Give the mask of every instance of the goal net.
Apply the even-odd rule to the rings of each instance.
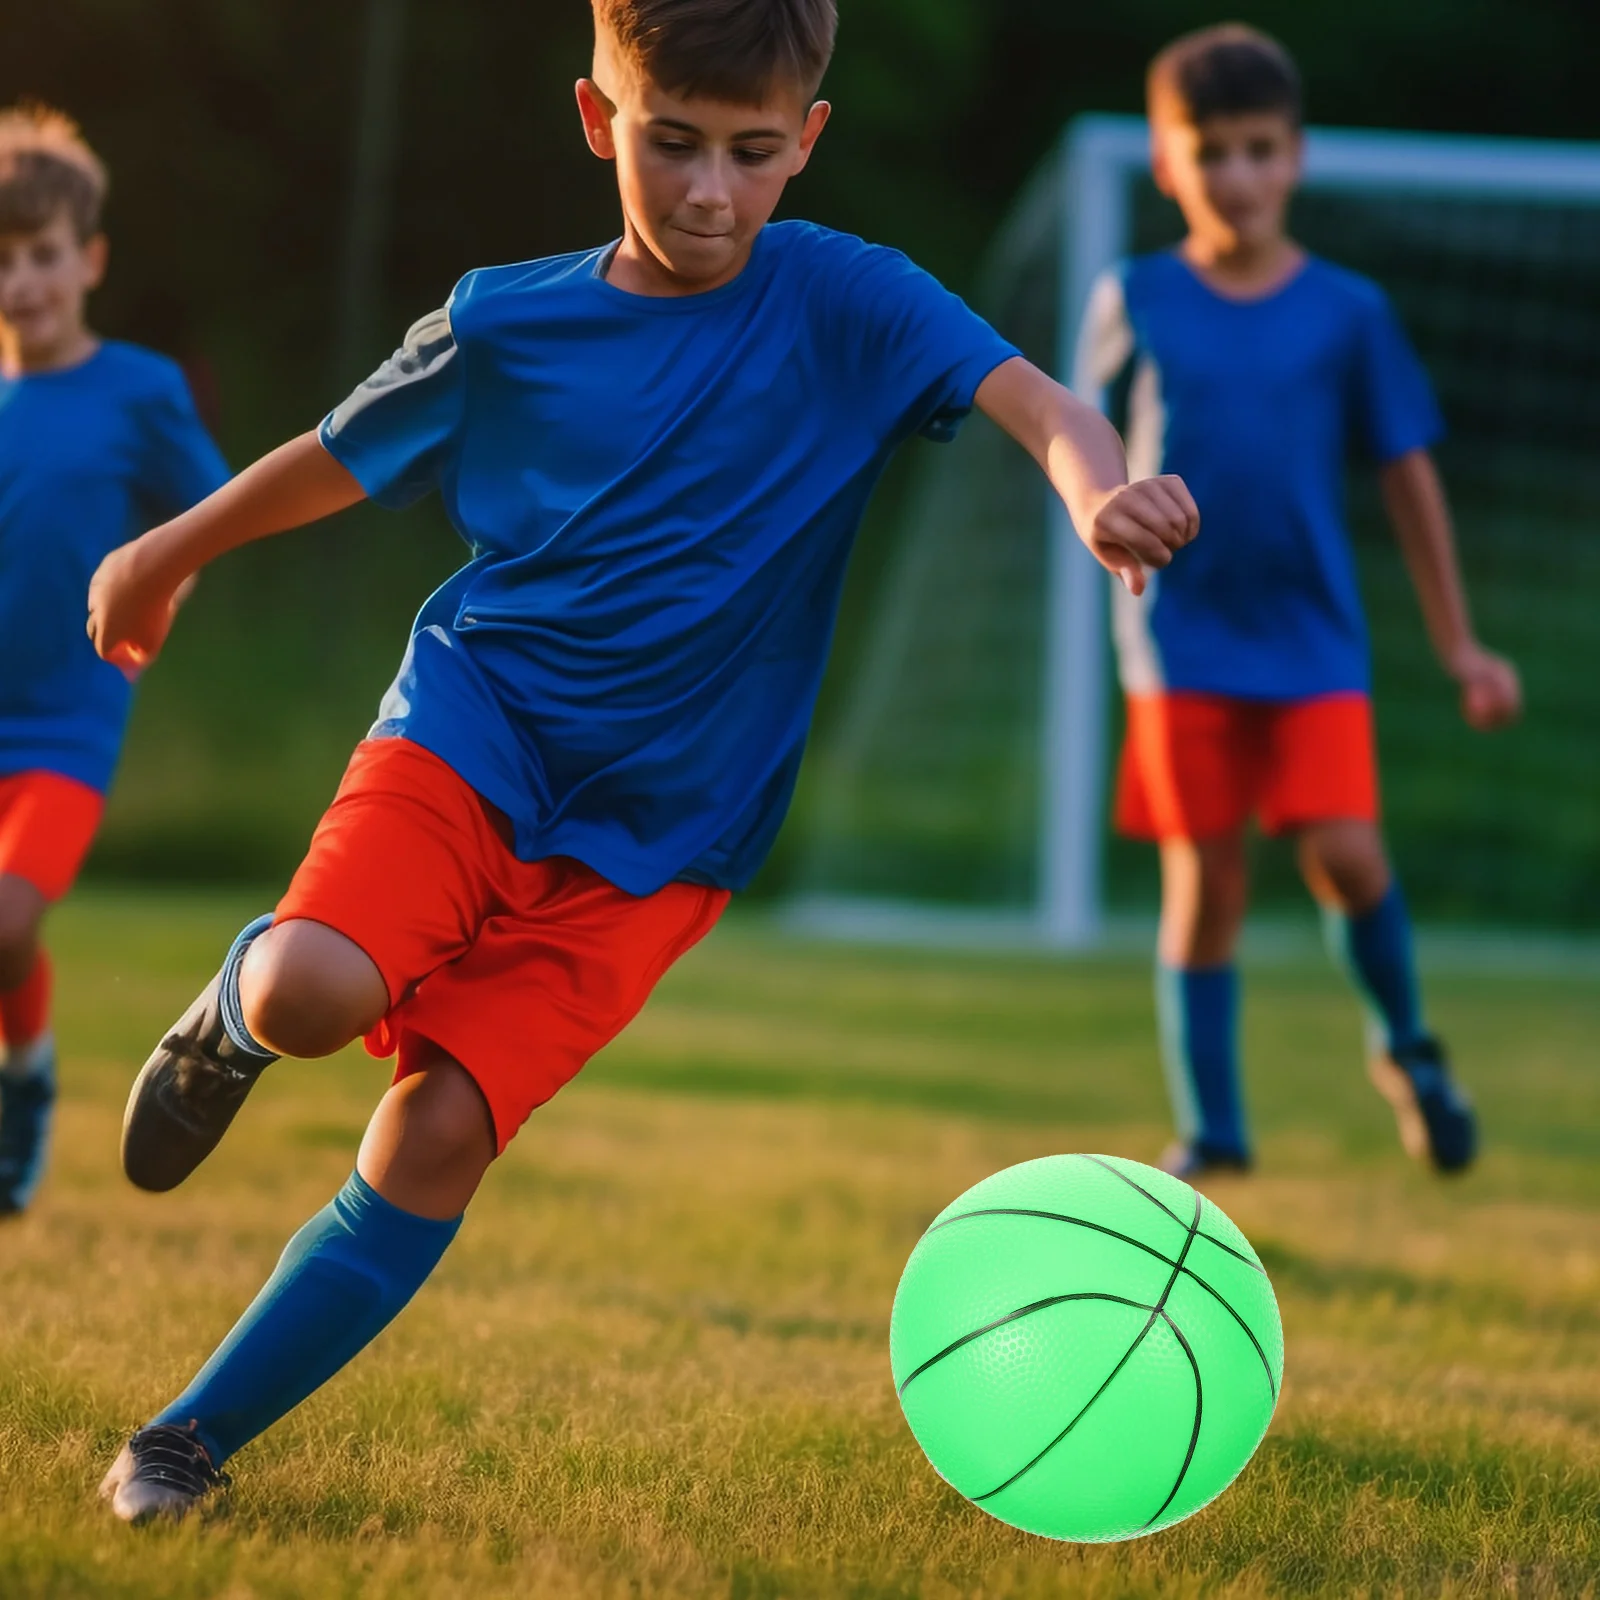
[[[1440,450],[1481,635],[1522,665],[1530,708],[1524,726],[1488,738],[1468,732],[1455,712],[1453,690],[1435,666],[1370,472],[1354,469],[1350,510],[1373,639],[1387,828],[1414,903],[1425,916],[1502,924],[1583,925],[1600,902],[1600,146],[1313,129],[1294,231],[1313,250],[1377,279],[1391,295],[1434,380],[1451,432]],[[953,447],[925,449],[840,713],[807,770],[796,824],[804,830],[792,920],[816,930],[943,942],[1092,947],[1108,906],[1149,902],[1152,853],[1113,842],[1107,826],[1109,774],[1120,714],[1107,640],[1106,581],[1079,545],[1031,461],[979,416]],[[1180,221],[1149,181],[1142,119],[1094,116],[1076,122],[996,239],[976,298],[980,308],[1033,360],[1067,378],[1089,287],[1118,258],[1175,242]]]

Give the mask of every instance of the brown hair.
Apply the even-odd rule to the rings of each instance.
[[[596,27],[613,39],[622,57],[670,94],[754,105],[764,102],[774,87],[797,87],[807,99],[815,95],[831,59],[837,32],[837,0],[593,0]]]
[[[87,241],[99,231],[101,212],[108,189],[107,170],[82,136],[79,126],[66,115],[45,105],[26,102],[0,113],[0,233],[31,233],[46,226],[65,210],[80,241]]]
[[[1148,107],[1151,117],[1174,117],[1195,125],[1211,117],[1263,112],[1283,114],[1299,127],[1304,113],[1301,75],[1291,55],[1276,39],[1243,24],[1223,24],[1187,34],[1161,50],[1150,66],[1147,82]]]

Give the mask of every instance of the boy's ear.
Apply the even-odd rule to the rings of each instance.
[[[1174,189],[1167,152],[1167,139],[1165,130],[1153,122],[1150,127],[1150,155],[1152,179],[1159,193],[1170,199],[1174,197]]]
[[[605,160],[615,160],[617,154],[612,124],[617,109],[592,80],[584,77],[577,82],[575,92],[587,142],[594,155]]]
[[[92,291],[98,288],[104,280],[109,258],[109,239],[104,233],[98,233],[86,242],[83,249],[87,270],[86,290]]]
[[[1305,170],[1306,138],[1303,126],[1294,126],[1291,136],[1295,162],[1295,180],[1297,184],[1303,179]]]
[[[800,137],[797,162],[794,169],[795,176],[803,171],[807,165],[816,144],[831,117],[832,106],[829,102],[820,100],[813,104],[808,114]]]

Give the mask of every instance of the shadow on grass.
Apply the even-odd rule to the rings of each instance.
[[[1269,1239],[1256,1241],[1257,1252],[1278,1291],[1325,1303],[1341,1300],[1378,1301],[1397,1307],[1436,1308],[1469,1325],[1503,1324],[1547,1334],[1600,1336],[1600,1305],[1589,1302],[1532,1303],[1504,1284],[1452,1282],[1446,1279],[1421,1277],[1393,1267],[1355,1262],[1323,1260]]]

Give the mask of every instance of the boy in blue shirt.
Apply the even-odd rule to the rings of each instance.
[[[104,274],[107,244],[99,228],[106,172],[68,118],[40,107],[0,111],[0,805],[0,1024],[6,1047],[0,1071],[0,1215],[23,1211],[43,1177],[56,1084],[55,1050],[50,1028],[51,966],[39,935],[45,910],[66,895],[93,840],[120,751],[131,698],[128,677],[97,657],[81,627],[83,596],[101,558],[141,530],[194,504],[227,479],[226,467],[195,414],[186,383],[175,365],[150,351],[96,337],[85,321],[86,299]]]
[[[1150,72],[1149,104],[1156,183],[1181,207],[1189,234],[1177,250],[1129,261],[1095,289],[1079,361],[1087,382],[1122,400],[1134,470],[1179,472],[1193,489],[1208,535],[1139,594],[1115,595],[1115,632],[1130,721],[1116,810],[1122,831],[1160,842],[1163,884],[1158,993],[1162,1039],[1180,1138],[1163,1163],[1184,1177],[1249,1166],[1250,1152],[1238,1080],[1236,940],[1248,900],[1244,830],[1251,819],[1295,838],[1303,874],[1374,1016],[1373,1080],[1394,1106],[1407,1151],[1446,1172],[1466,1167],[1476,1151],[1475,1118],[1420,1010],[1408,917],[1379,832],[1367,638],[1344,516],[1344,472],[1352,448],[1374,458],[1431,640],[1473,727],[1493,728],[1521,711],[1516,671],[1477,643],[1464,594],[1446,501],[1429,453],[1443,428],[1428,382],[1380,288],[1305,252],[1286,234],[1286,212],[1301,171],[1301,92],[1295,64],[1272,39],[1234,25],[1186,36],[1158,56]]]
[[[397,678],[276,914],[246,928],[211,984],[140,1073],[125,1123],[124,1166],[143,1188],[171,1188],[209,1153],[258,1075],[280,1052],[320,1058],[358,1038],[399,1061],[344,1191],[291,1242],[270,1282],[192,1385],[125,1446],[103,1486],[117,1516],[180,1515],[217,1480],[222,1461],[333,1375],[387,1324],[435,1267],[485,1172],[525,1119],[629,1021],[669,964],[704,934],[771,847],[795,781],[851,543],[871,489],[896,446],[918,432],[947,438],[975,402],[1036,455],[1095,554],[1135,589],[1197,532],[1195,508],[1177,479],[1129,485],[1116,434],[900,254],[801,223],[767,224],[786,184],[805,167],[830,112],[816,97],[837,26],[833,0],[596,0],[596,63],[576,92],[589,146],[617,169],[625,233],[604,250],[470,273],[384,367],[312,433],[260,461],[203,506],[108,558],[92,587],[90,628],[102,655],[140,667],[160,649],[175,588],[222,551],[372,498],[395,505],[436,490],[474,557],[423,606]]]

